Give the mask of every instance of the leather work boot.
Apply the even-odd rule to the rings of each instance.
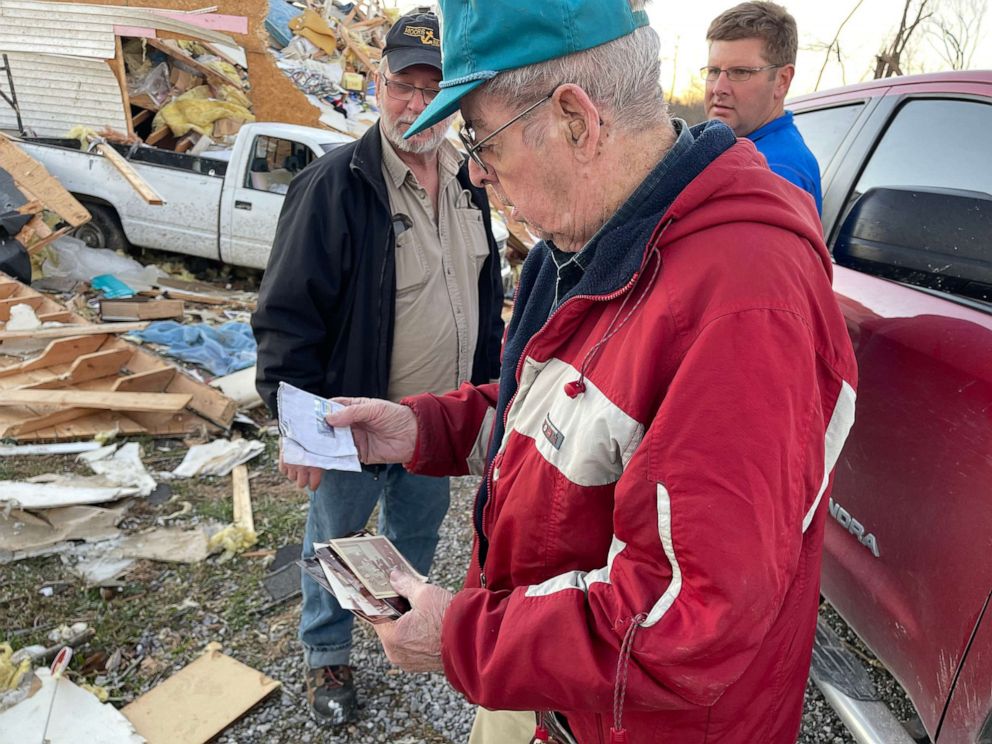
[[[352,667],[345,665],[338,665],[306,669],[306,681],[307,697],[312,717],[319,722],[332,725],[338,725],[354,721],[357,715],[357,697],[354,685]]]

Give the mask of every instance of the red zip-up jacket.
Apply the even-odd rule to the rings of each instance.
[[[442,661],[449,681],[471,701],[492,709],[560,711],[582,744],[609,741],[612,728],[634,742],[785,744],[797,738],[816,622],[823,523],[833,467],[854,417],[856,370],[851,343],[831,289],[831,264],[812,199],[768,170],[749,142],[740,141],[710,163],[671,203],[648,240],[629,245],[636,269],[617,291],[568,298],[527,342],[516,366],[516,392],[500,412],[496,385],[463,388],[445,396],[419,396],[406,400],[418,418],[418,445],[410,470],[435,474],[467,472],[493,430],[494,412],[505,425],[482,488],[484,565],[479,566],[480,538],[466,582],[443,617]]]

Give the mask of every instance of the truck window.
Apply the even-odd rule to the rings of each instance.
[[[935,99],[909,100],[899,109],[868,162],[855,188],[852,201],[870,188],[879,186],[896,187],[912,186],[947,188],[981,192],[992,195],[992,149],[986,143],[992,127],[992,105],[976,101]]]
[[[244,184],[245,188],[276,193],[286,193],[289,183],[296,174],[314,160],[315,154],[308,146],[295,141],[268,136],[257,136],[254,141]]]
[[[862,101],[852,104],[794,113],[794,122],[802,135],[805,142],[819,163],[822,176],[841,143],[865,105]]]

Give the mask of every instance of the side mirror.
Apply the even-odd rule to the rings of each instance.
[[[871,188],[857,199],[847,216],[835,240],[833,255],[839,265],[882,277],[992,303],[992,196],[980,192],[931,188]]]

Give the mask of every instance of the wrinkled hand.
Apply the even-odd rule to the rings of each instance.
[[[360,460],[367,464],[403,463],[412,459],[417,439],[417,421],[411,408],[384,400],[367,398],[342,398],[332,399],[346,408],[326,415],[326,422],[332,426],[350,426]]]
[[[441,628],[444,613],[453,600],[452,593],[439,587],[422,582],[408,574],[393,570],[390,577],[391,584],[397,593],[409,599],[412,609],[395,622],[376,624],[374,628],[382,643],[387,657],[392,664],[408,672],[430,672],[443,671],[441,656]]]
[[[295,483],[300,488],[308,488],[315,491],[319,485],[324,471],[318,467],[286,464],[283,460],[281,443],[280,443],[279,466],[280,472],[286,476],[290,481]]]

